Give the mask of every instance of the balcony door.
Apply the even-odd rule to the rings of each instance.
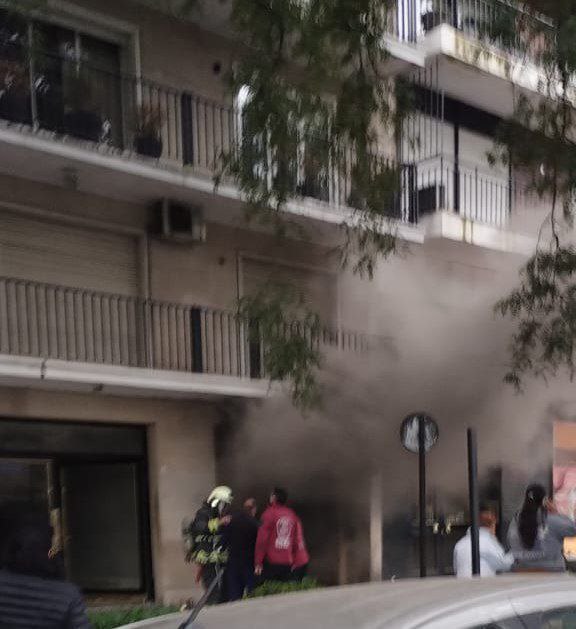
[[[3,88],[7,88],[0,99],[0,117],[19,123],[35,124],[44,129],[74,136],[84,140],[109,143],[119,148],[123,147],[125,131],[123,127],[123,88],[121,76],[121,46],[79,31],[38,20],[29,20],[0,8],[0,64],[5,73]]]
[[[42,79],[42,87],[37,94],[37,113],[39,125],[44,128],[77,136],[81,139],[108,142],[117,147],[122,147],[123,140],[122,117],[122,88],[120,76],[120,50],[118,46],[82,33],[50,24],[34,23],[32,35],[39,51],[34,53],[33,61],[35,72]]]

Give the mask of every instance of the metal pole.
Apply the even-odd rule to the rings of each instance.
[[[419,541],[420,563],[420,577],[425,578],[427,573],[426,566],[426,462],[425,439],[425,418],[419,417],[418,440],[419,446],[418,450],[419,464]]]
[[[478,470],[477,449],[476,434],[474,429],[469,428],[467,432],[468,448],[468,465],[469,487],[469,506],[471,521],[471,542],[472,564],[472,574],[476,576],[480,575],[479,531],[479,503],[478,480]]]
[[[378,472],[373,475],[371,482],[370,511],[370,580],[375,582],[382,581],[383,547],[383,503],[382,474]]]

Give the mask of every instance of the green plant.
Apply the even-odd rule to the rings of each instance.
[[[316,579],[307,577],[300,582],[286,582],[266,581],[256,588],[248,596],[248,598],[257,598],[282,594],[312,590],[320,588],[321,586]]]
[[[95,611],[89,612],[89,618],[94,629],[113,629],[128,624],[172,613],[177,612],[178,608],[170,606],[154,606],[144,606],[122,609]]]
[[[512,46],[520,33],[523,46],[541,67],[541,84],[538,88],[539,96],[516,95],[513,115],[500,125],[497,147],[491,157],[492,161],[500,161],[523,175],[525,192],[537,199],[548,212],[540,229],[536,251],[521,270],[520,285],[496,305],[497,312],[515,321],[515,330],[511,341],[509,369],[505,380],[521,391],[525,376],[532,375],[548,379],[562,373],[574,378],[576,374],[576,254],[573,244],[573,231],[576,212],[576,146],[574,142],[576,127],[573,91],[574,78],[576,74],[576,18],[571,3],[566,0],[554,0],[548,3],[537,0],[527,0],[517,18],[505,17],[492,26],[498,29],[495,36]]]

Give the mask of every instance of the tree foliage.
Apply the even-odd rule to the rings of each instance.
[[[332,186],[342,203],[354,207],[354,215],[347,223],[341,251],[344,263],[352,261],[357,271],[372,275],[376,258],[389,255],[395,247],[390,218],[394,213],[394,203],[399,181],[399,170],[383,151],[378,139],[392,132],[401,114],[392,106],[395,85],[383,72],[387,54],[383,45],[388,16],[386,3],[374,0],[234,0],[232,22],[246,44],[246,52],[237,63],[230,78],[232,92],[244,96],[238,118],[240,141],[237,147],[224,156],[222,174],[232,176],[246,197],[249,217],[274,226],[282,235],[291,227],[283,210],[291,199],[304,196],[327,196]]]
[[[576,69],[576,5],[569,0],[528,0],[524,7],[525,11],[514,20],[495,22],[491,36],[514,47],[516,53],[520,50],[541,68],[540,95],[529,98],[524,94],[517,97],[513,116],[502,125],[498,139],[500,151],[497,157],[511,161],[513,167],[527,176],[527,192],[537,195],[550,210],[541,230],[537,250],[522,270],[520,286],[498,304],[497,311],[514,319],[518,326],[511,343],[511,364],[506,379],[519,388],[525,375],[532,374],[546,377],[565,369],[574,376],[574,345],[576,338],[576,252],[573,245],[573,221],[576,186],[576,156],[574,116],[574,81]]]
[[[384,72],[387,55],[383,42],[388,28],[388,4],[380,0],[233,0],[232,21],[246,48],[230,75],[231,92],[239,96],[237,119],[239,141],[235,148],[223,156],[221,176],[231,176],[245,196],[248,218],[273,227],[278,235],[284,236],[296,227],[284,211],[292,199],[310,195],[324,200],[337,196],[340,204],[354,209],[342,224],[342,241],[338,249],[341,263],[360,274],[372,277],[378,260],[395,252],[397,241],[392,219],[396,213],[401,170],[391,158],[395,153],[395,139],[410,101],[407,85],[392,81]],[[296,329],[308,332],[286,335],[280,331],[289,326],[294,292],[281,284],[240,303],[242,312],[259,323],[259,332],[264,339],[265,367],[272,380],[289,380],[295,404],[306,409],[320,400],[315,374],[320,364],[320,351],[308,338],[319,330],[320,318],[310,312],[297,320]]]
[[[322,329],[319,316],[306,308],[303,297],[296,288],[289,284],[272,283],[263,287],[255,294],[240,299],[238,313],[241,321],[248,324],[250,343],[262,352],[263,371],[272,382],[290,382],[292,399],[295,405],[305,411],[316,406],[320,398],[320,391],[317,379],[317,371],[321,365],[321,357],[318,347]]]

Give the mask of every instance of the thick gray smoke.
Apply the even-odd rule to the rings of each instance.
[[[507,472],[503,478],[510,509],[515,508],[522,485],[550,467],[552,456],[552,420],[573,418],[571,387],[562,379],[547,387],[543,382],[530,382],[524,395],[518,395],[502,381],[511,326],[493,315],[492,305],[514,285],[518,260],[501,256],[471,259],[468,265],[436,257],[434,252],[421,251],[385,265],[372,283],[346,278],[341,282],[342,315],[347,327],[370,329],[374,334],[373,350],[358,354],[329,352],[322,373],[324,408],[304,419],[286,396],[278,395],[262,403],[249,406],[226,449],[224,469],[230,472],[239,491],[260,492],[278,483],[287,486],[297,502],[334,505],[337,516],[327,512],[326,518],[336,518],[345,531],[349,524],[354,538],[367,536],[369,481],[374,471],[382,472],[385,518],[391,521],[400,516],[412,517],[416,504],[416,457],[402,449],[398,433],[402,419],[411,412],[424,411],[436,418],[440,428],[440,440],[429,456],[429,497],[436,511],[447,512],[466,508],[466,427],[477,428],[481,472],[498,465]],[[325,523],[327,535],[337,536],[332,527]],[[497,266],[505,263],[506,272]]]

